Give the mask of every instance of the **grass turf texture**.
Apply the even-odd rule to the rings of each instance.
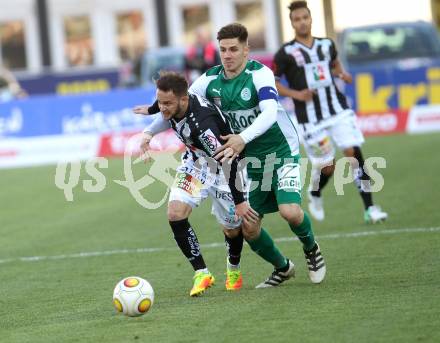
[[[329,269],[322,285],[312,285],[308,279],[299,241],[280,241],[277,246],[297,264],[297,278],[275,289],[257,290],[253,288],[270,274],[272,268],[258,257],[245,244],[242,261],[244,288],[235,294],[224,289],[225,250],[222,246],[201,248],[208,266],[217,279],[216,285],[199,298],[189,298],[193,272],[175,244],[166,219],[165,206],[155,210],[146,210],[139,206],[126,189],[111,180],[123,179],[123,160],[109,160],[109,169],[103,170],[108,185],[101,193],[86,193],[78,186],[73,190],[74,202],[67,202],[62,191],[54,185],[55,166],[0,171],[0,233],[1,237],[0,264],[0,342],[233,342],[440,342],[439,321],[440,304],[438,288],[440,282],[439,231],[373,235],[361,237],[330,238],[329,234],[343,234],[410,228],[438,227],[440,222],[436,147],[440,146],[440,134],[416,136],[406,135],[368,138],[363,150],[365,156],[381,156],[387,159],[387,168],[380,170],[385,179],[385,188],[373,198],[390,214],[387,223],[374,226],[363,224],[361,202],[354,185],[345,185],[345,196],[337,196],[331,183],[324,192],[326,221],[313,224]],[[150,281],[156,291],[156,301],[149,313],[140,318],[129,318],[114,312],[111,300],[113,288],[121,278],[136,274]],[[194,211],[191,221],[202,244],[222,243],[223,237],[210,213],[210,204],[206,203]],[[130,252],[103,256],[22,261],[19,257],[68,255],[83,252],[98,252],[129,248]],[[263,221],[274,238],[292,237],[291,232],[277,215],[269,215]],[[164,186],[154,185],[143,191],[151,198],[162,198]],[[155,252],[134,253],[130,249],[145,248],[166,248]],[[134,167],[138,178],[146,169],[140,164]],[[91,177],[83,173],[80,181]]]

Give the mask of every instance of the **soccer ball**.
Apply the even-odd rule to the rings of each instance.
[[[136,276],[124,278],[124,279],[117,283],[113,293],[113,303],[117,311],[129,316],[139,316],[144,314],[149,311],[154,301],[154,290],[148,281]]]

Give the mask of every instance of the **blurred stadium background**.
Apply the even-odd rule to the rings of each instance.
[[[160,0],[80,0],[18,0],[13,3],[2,0],[0,16],[0,66],[13,72],[20,86],[30,96],[19,101],[12,101],[7,84],[0,85],[0,167],[8,167],[52,163],[65,159],[120,155],[121,142],[142,127],[148,121],[132,116],[128,111],[134,104],[151,102],[152,98],[151,83],[160,68],[184,70],[186,49],[195,42],[197,30],[201,28],[214,40],[216,31],[222,26],[233,21],[240,21],[249,28],[253,57],[270,66],[273,54],[282,42],[292,39],[293,34],[288,17],[288,0],[226,0],[222,1]],[[347,0],[310,0],[309,5],[313,14],[313,33],[318,36],[328,35],[338,43],[340,58],[354,76],[355,83],[345,90],[358,113],[363,131],[367,134],[379,134],[432,131],[440,129],[440,44],[437,31],[440,24],[440,0],[420,0],[416,5],[410,0],[373,0],[365,4]]]
[[[275,216],[266,219],[282,249],[299,264],[298,279],[274,292],[257,293],[252,287],[271,272],[246,248],[244,254],[245,289],[239,294],[226,294],[223,288],[224,253],[219,232],[206,204],[194,214],[193,220],[219,285],[196,302],[187,297],[192,273],[172,240],[163,208],[148,211],[138,205],[129,192],[112,181],[124,179],[123,155],[130,137],[141,131],[151,119],[135,116],[131,110],[134,105],[151,102],[155,96],[151,80],[161,67],[184,71],[185,49],[193,43],[200,26],[214,39],[218,28],[235,20],[248,26],[253,57],[269,65],[277,48],[293,36],[288,17],[287,0],[0,0],[0,66],[12,72],[27,96],[14,97],[7,80],[0,84],[0,293],[0,342],[124,342],[133,340],[161,342],[232,342],[283,342],[297,340],[307,342],[440,342],[438,285],[440,281],[439,230],[438,154],[440,123],[440,0],[309,0],[316,36],[330,36],[337,42],[341,60],[354,77],[354,83],[345,89],[357,113],[363,131],[367,136],[365,155],[386,158],[385,189],[374,196],[390,215],[390,221],[374,228],[361,223],[362,212],[353,186],[342,198],[329,191],[326,201],[328,220],[314,225],[329,264],[329,277],[320,289],[308,285],[298,243],[286,240],[288,233]],[[157,293],[157,303],[145,318],[128,320],[114,314],[111,303],[112,288],[118,280],[135,273],[151,281]],[[73,190],[74,201],[69,203],[55,183],[56,163],[63,161],[83,161],[78,181]],[[103,192],[85,193],[82,184],[92,176],[85,172],[84,162],[97,157],[114,157],[102,171],[107,183]],[[155,151],[179,149],[179,142],[169,132],[155,141]],[[159,181],[142,193],[151,199],[161,199],[164,189]],[[132,166],[137,178],[144,176],[148,167],[140,164]],[[190,335],[181,335],[189,327],[194,328]]]

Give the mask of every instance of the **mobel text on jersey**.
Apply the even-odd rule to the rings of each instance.
[[[252,108],[254,109],[234,111],[229,111],[224,113],[226,117],[234,132],[240,132],[251,125],[256,118],[262,111],[257,107]]]

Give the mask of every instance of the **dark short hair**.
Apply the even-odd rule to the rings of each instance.
[[[187,95],[188,91],[188,83],[183,75],[173,71],[160,71],[159,77],[156,81],[156,87],[160,90],[166,92],[171,91],[177,96],[182,96]]]
[[[223,27],[218,31],[217,36],[217,40],[219,41],[223,39],[229,39],[238,38],[239,42],[243,43],[247,42],[248,36],[248,32],[246,27],[239,23],[233,23]]]
[[[308,9],[307,1],[293,1],[288,7],[288,8],[290,11],[289,16],[291,16],[292,12],[298,9],[303,8],[307,9],[310,15],[310,12],[311,14],[309,7]]]

